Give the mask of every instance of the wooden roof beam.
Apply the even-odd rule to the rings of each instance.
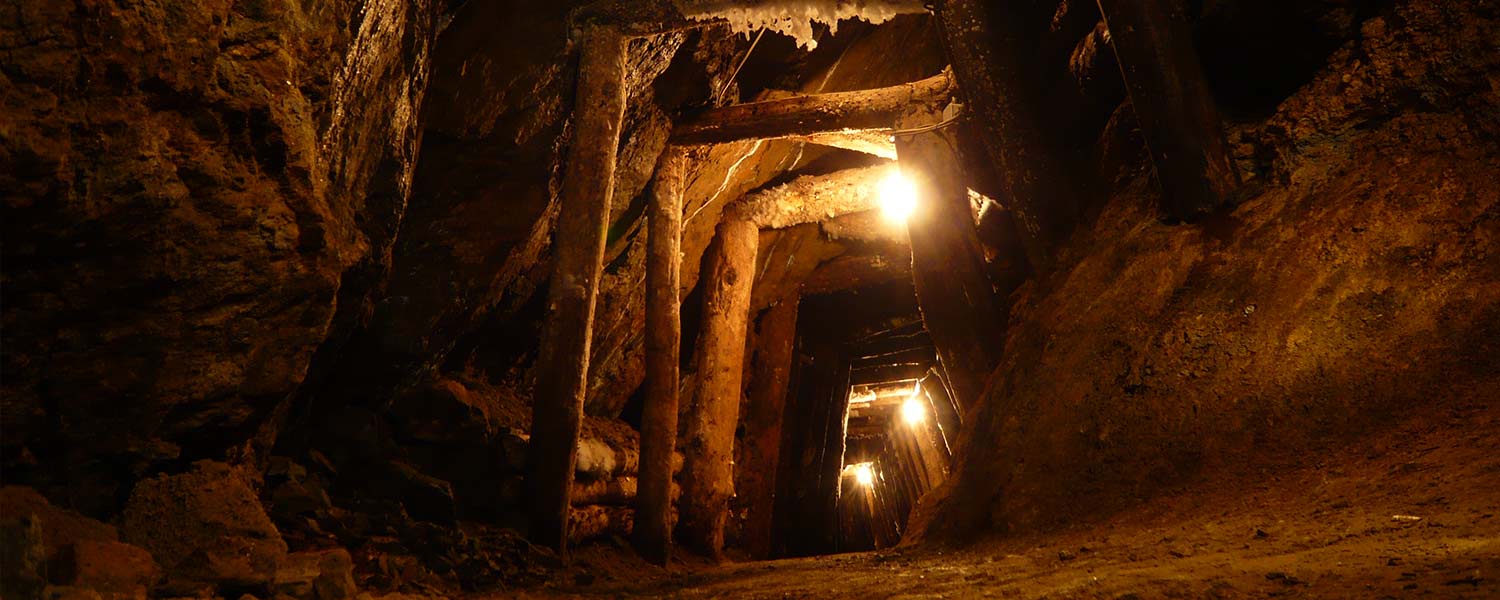
[[[949,72],[945,72],[919,81],[888,87],[846,92],[792,96],[777,99],[733,105],[712,109],[678,123],[672,134],[671,143],[683,145],[709,144],[758,139],[771,139],[873,130],[889,131],[905,109],[914,104],[944,104],[954,95],[956,86]]]

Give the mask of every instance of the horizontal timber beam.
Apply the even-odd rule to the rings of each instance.
[[[751,222],[759,228],[780,229],[804,223],[818,222],[845,215],[872,210],[878,206],[878,185],[884,178],[897,172],[895,164],[848,169],[822,175],[809,175],[798,177],[790,182],[746,195],[726,208],[724,218]]]
[[[931,366],[932,361],[885,365],[851,370],[850,375],[850,385],[856,385],[916,379],[922,377]]]
[[[803,295],[820,295],[911,279],[911,265],[908,256],[893,257],[877,254],[846,254],[821,265],[805,280],[803,287]]]
[[[893,160],[897,157],[894,142],[888,131],[882,130],[845,130],[839,131],[786,137],[790,140],[854,151]]]
[[[865,357],[895,351],[902,351],[916,347],[934,347],[929,335],[924,329],[915,333],[903,335],[887,335],[854,343],[852,347],[856,355]]]
[[[924,362],[929,363],[933,361],[936,355],[934,347],[930,345],[926,345],[858,356],[852,362],[853,368],[857,369],[865,367],[878,366],[889,364],[920,363]]]
[[[734,105],[709,110],[678,124],[672,134],[672,143],[687,145],[722,143],[754,139],[771,139],[865,130],[889,130],[905,109],[914,104],[939,104],[945,102],[957,91],[951,74],[945,72],[914,82],[887,87],[856,91],[796,96]]]

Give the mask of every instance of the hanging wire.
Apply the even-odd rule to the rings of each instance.
[[[955,111],[953,115],[935,124],[919,127],[907,129],[894,129],[889,132],[893,139],[899,136],[909,136],[934,131],[954,124],[962,118],[965,112],[961,108]]]
[[[751,45],[734,70],[729,79],[725,82],[714,96],[714,104],[717,105],[729,88],[734,82],[738,74],[747,62],[756,47],[766,32],[766,28],[761,28],[758,32]]]

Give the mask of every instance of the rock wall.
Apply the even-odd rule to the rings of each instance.
[[[915,522],[924,539],[967,539],[979,532],[1017,532],[1095,517],[1141,501],[1166,488],[1220,476],[1250,477],[1413,416],[1500,401],[1500,198],[1492,181],[1500,169],[1500,52],[1491,33],[1500,22],[1496,5],[1452,0],[1414,0],[1396,3],[1361,24],[1359,35],[1331,56],[1326,67],[1266,119],[1230,127],[1241,169],[1252,178],[1246,199],[1231,213],[1196,226],[1166,226],[1156,219],[1157,190],[1140,153],[1117,153],[1102,178],[1120,183],[1105,208],[1066,245],[1055,270],[1017,291],[1003,360],[989,378],[985,400],[965,430],[956,475],[928,501]],[[1115,118],[1101,148],[1121,148],[1129,137],[1129,114]]]
[[[3,446],[6,477],[29,481],[88,513],[117,511],[140,474],[206,457],[244,457],[254,438],[273,438],[276,412],[298,388],[351,282],[349,277],[383,262],[405,202],[417,148],[419,113],[437,14],[426,0],[145,3],[102,0],[76,3],[28,2],[12,6],[0,21],[0,186],[6,190],[3,217],[4,389]]]

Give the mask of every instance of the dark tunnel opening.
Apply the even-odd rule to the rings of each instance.
[[[917,309],[911,282],[896,283],[802,298],[799,309],[795,360],[781,441],[770,556],[805,556],[877,549],[894,545],[905,531],[906,519],[917,500],[947,477],[954,437],[961,420]]]

